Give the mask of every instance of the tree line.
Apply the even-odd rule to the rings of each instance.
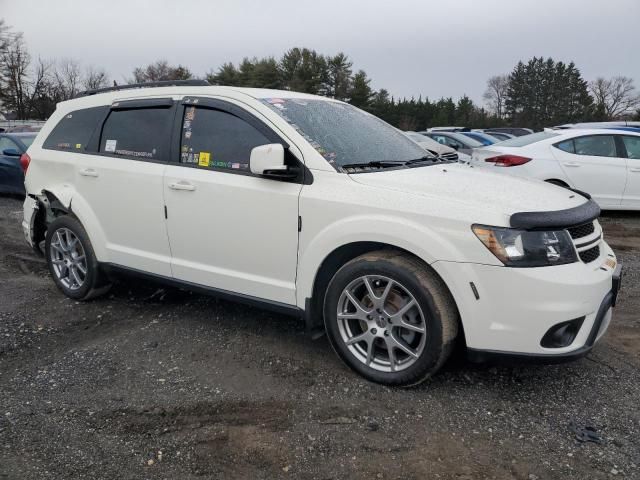
[[[474,128],[501,126],[521,126],[538,129],[551,125],[581,121],[596,121],[626,118],[640,118],[640,98],[628,77],[600,78],[588,83],[582,76],[575,64],[535,57],[526,62],[519,62],[510,73],[490,77],[483,98],[487,105],[478,105],[465,94],[456,100],[450,97],[433,100],[426,98],[394,98],[387,89],[374,90],[366,72],[362,69],[354,70],[352,60],[343,52],[332,55],[321,54],[312,49],[295,47],[287,51],[280,57],[246,58],[237,64],[227,62],[203,76],[210,84],[219,85],[282,89],[327,96],[348,102],[372,113],[403,130],[419,130],[438,125],[462,125]],[[110,86],[112,82],[104,68],[84,65],[73,59],[46,60],[33,58],[28,51],[22,34],[14,31],[0,19],[0,110],[12,114],[20,119],[46,119],[55,109],[56,103],[72,98],[83,91]],[[135,68],[130,77],[121,83],[137,83],[165,80],[179,80],[197,78],[188,67],[159,60],[153,63]]]

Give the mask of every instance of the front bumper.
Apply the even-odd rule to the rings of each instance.
[[[607,329],[611,316],[611,310],[614,306],[620,284],[621,270],[617,271],[617,281],[614,273],[614,286],[610,292],[606,295],[600,306],[586,341],[583,346],[569,352],[560,354],[542,354],[514,353],[501,351],[483,350],[467,348],[467,358],[474,363],[531,363],[554,364],[568,362],[576,360],[585,356],[590,352],[595,343]]]
[[[499,266],[448,262],[436,262],[432,265],[449,286],[453,294],[460,313],[467,347],[472,358],[480,361],[499,356],[511,356],[524,360],[565,361],[585,355],[605,332],[609,324],[619,288],[621,268],[606,242],[600,242],[601,256],[594,261],[586,264],[581,262],[551,267],[529,268],[511,268]],[[567,345],[555,348],[543,347],[541,342],[546,333],[557,324],[584,317],[583,321],[573,340]]]

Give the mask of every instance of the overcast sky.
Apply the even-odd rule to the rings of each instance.
[[[633,78],[640,90],[640,57],[638,53],[638,33],[640,29],[640,0],[483,0],[427,1],[265,0],[0,0],[0,16],[17,31],[22,31],[33,57],[54,58],[67,57],[105,68],[119,83],[136,67],[161,58],[188,66],[196,75],[202,75],[227,61],[239,62],[245,56],[279,56],[290,47],[304,46],[325,54],[345,53],[353,60],[354,70],[364,69],[372,79],[373,88],[387,88],[394,96],[458,97],[466,93],[475,100],[480,100],[488,77],[495,74],[508,73],[518,61],[537,56],[552,56],[555,60],[574,61],[587,81],[599,76],[625,75]]]

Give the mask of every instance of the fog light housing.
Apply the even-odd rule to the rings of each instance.
[[[560,348],[568,346],[573,342],[585,319],[585,316],[571,320],[559,323],[553,326],[546,332],[541,341],[541,346],[545,348]]]

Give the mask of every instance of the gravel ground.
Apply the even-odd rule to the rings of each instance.
[[[131,280],[117,284],[106,297],[82,304],[63,297],[48,277],[45,266],[24,243],[20,229],[21,201],[0,197],[0,478],[138,478],[179,479],[208,478],[240,479],[257,478],[331,479],[335,478],[552,479],[640,478],[640,213],[609,214],[602,219],[606,236],[626,266],[625,282],[609,333],[585,359],[559,366],[498,367],[469,365],[459,353],[435,379],[413,389],[394,389],[368,383],[341,365],[325,339],[310,341],[300,322],[245,306]],[[587,427],[601,442],[580,442],[575,435]]]

